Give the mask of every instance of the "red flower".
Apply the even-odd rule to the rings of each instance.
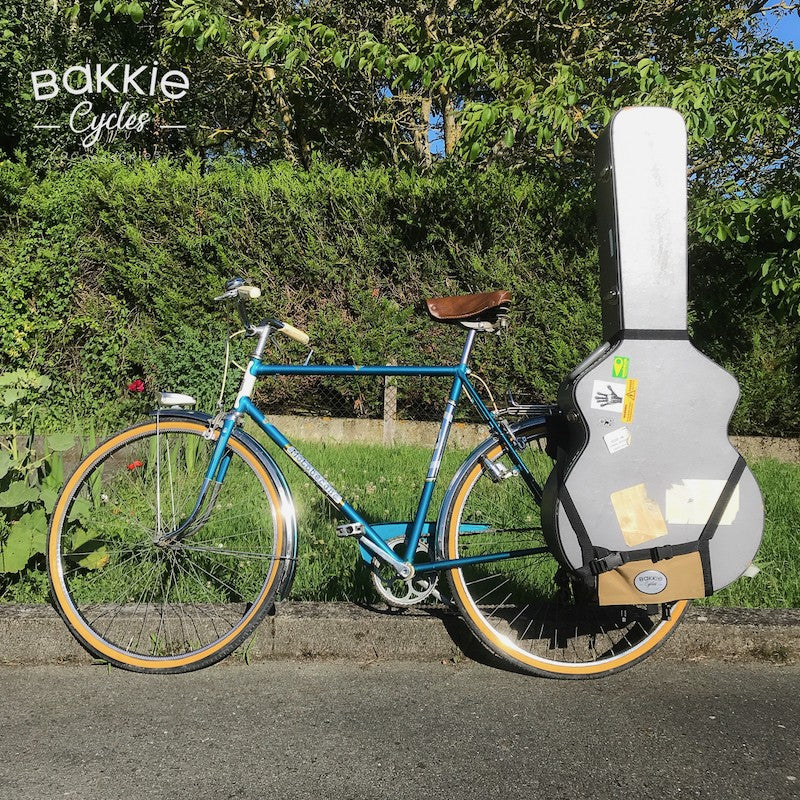
[[[144,382],[140,379],[136,379],[128,385],[128,390],[132,392],[136,392],[140,393],[145,391],[145,386]]]
[[[131,471],[135,469],[143,466],[143,462],[139,460],[137,460],[127,465],[127,469]]]

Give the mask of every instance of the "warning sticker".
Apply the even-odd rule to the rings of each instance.
[[[618,356],[613,358],[612,378],[621,379],[626,379],[628,376],[630,358],[626,357],[622,357]]]
[[[637,393],[638,383],[638,379],[628,379],[625,385],[625,389],[621,420],[622,422],[629,423],[633,422],[633,416]]]
[[[593,386],[591,408],[612,412],[621,413],[623,408],[623,399],[625,394],[626,384],[606,381],[595,380]]]
[[[610,453],[613,454],[630,446],[631,438],[629,430],[625,427],[623,427],[604,435],[603,439]]]

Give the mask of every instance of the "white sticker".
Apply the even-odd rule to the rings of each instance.
[[[626,384],[617,382],[600,380],[595,380],[593,386],[592,395],[591,408],[611,412],[622,413],[625,394]]]
[[[610,453],[613,454],[628,447],[631,442],[631,436],[629,430],[625,427],[613,431],[603,436],[603,438]]]
[[[726,484],[726,480],[713,480],[683,479],[682,483],[673,485],[666,491],[666,515],[668,523],[704,525],[708,520]],[[737,486],[734,490],[720,521],[720,525],[731,525],[739,511],[739,487]]]

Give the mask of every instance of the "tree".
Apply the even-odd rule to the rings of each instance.
[[[97,146],[86,147],[66,123],[77,102],[90,100],[94,117],[117,112],[126,99],[137,113],[147,113],[153,122],[130,138],[120,135],[110,142],[103,136],[98,145],[109,151],[151,157],[181,154],[188,149],[202,153],[208,148],[220,150],[227,137],[246,131],[253,104],[253,90],[246,71],[232,75],[217,53],[193,59],[187,67],[164,48],[161,19],[165,9],[161,0],[147,3],[103,1],[66,3],[55,0],[8,0],[0,10],[0,102],[4,123],[0,132],[0,153],[11,158],[19,150],[39,174],[63,166],[67,160],[96,152]],[[116,63],[120,65],[109,80],[119,88],[123,65],[145,66],[144,77],[138,79],[146,95],[118,96],[107,90],[79,95],[69,94],[60,83],[65,69],[89,64],[92,76],[98,63],[105,69]],[[149,70],[155,65],[161,75],[173,68],[187,69],[191,87],[185,99],[175,101],[158,91],[150,95],[148,83]],[[50,69],[56,76],[57,96],[46,100],[36,100],[31,73]],[[180,123],[187,126],[177,131],[160,123]],[[72,79],[72,86],[82,85],[81,76]]]
[[[269,87],[286,156],[306,164],[312,150],[350,163],[367,158],[432,166],[431,136],[441,134],[443,156],[480,166],[498,162],[514,168],[555,169],[569,181],[591,181],[594,140],[617,108],[635,103],[674,106],[686,119],[690,141],[689,176],[693,202],[693,233],[701,240],[740,244],[723,248],[726,254],[750,272],[763,300],[781,313],[800,314],[800,256],[796,242],[800,216],[798,157],[800,122],[800,53],[767,36],[763,21],[769,3],[738,0],[710,7],[704,0],[626,0],[612,4],[591,0],[441,0],[435,3],[403,2],[389,8],[381,4],[312,0],[290,10],[256,0],[172,0],[165,28],[168,43],[188,39],[200,47],[220,47],[229,57],[255,65],[261,83]],[[799,2],[782,2],[778,13],[797,13]]]
[[[10,120],[0,144],[9,156],[17,147],[52,165],[52,150],[80,150],[77,144],[32,130],[37,108],[25,95],[29,71],[46,63],[155,58],[183,66],[192,76],[191,98],[170,110],[159,100],[148,103],[153,115],[179,112],[186,132],[113,142],[116,150],[140,149],[152,155],[182,153],[187,147],[201,154],[233,153],[261,163],[281,159],[306,167],[316,156],[352,167],[365,162],[434,169],[441,162],[549,171],[568,187],[592,182],[594,140],[616,109],[629,104],[661,104],[677,108],[686,118],[690,139],[690,179],[693,236],[752,277],[749,284],[776,313],[800,314],[800,256],[797,243],[799,209],[800,53],[768,37],[763,22],[769,3],[737,0],[711,6],[703,0],[625,0],[611,4],[595,0],[400,0],[390,6],[370,0],[98,0],[62,6],[56,0],[12,1],[12,9],[0,17],[0,63],[10,78],[2,83],[0,99]],[[799,0],[782,0],[775,13],[798,13]],[[97,101],[113,107],[112,97]]]

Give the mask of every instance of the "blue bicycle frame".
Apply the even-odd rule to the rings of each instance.
[[[475,330],[469,331],[460,362],[454,366],[358,366],[336,365],[278,365],[262,363],[261,354],[269,332],[268,327],[249,363],[237,400],[231,412],[226,415],[204,482],[195,512],[199,511],[209,487],[223,482],[230,459],[226,446],[237,422],[247,415],[306,475],[355,527],[362,548],[394,568],[404,579],[415,573],[463,566],[467,564],[494,561],[540,552],[542,548],[512,551],[451,560],[435,560],[414,565],[413,560],[421,537],[431,531],[431,523],[425,523],[457,405],[464,390],[493,435],[500,441],[520,475],[538,501],[541,497],[541,488],[533,478],[519,454],[511,433],[489,410],[470,381],[467,364],[474,340]],[[294,446],[282,432],[267,420],[250,399],[257,377],[278,375],[304,376],[384,376],[452,377],[452,385],[416,512],[409,528],[405,524],[405,552],[402,560],[388,545],[378,529],[391,529],[396,535],[397,525],[370,524]]]

